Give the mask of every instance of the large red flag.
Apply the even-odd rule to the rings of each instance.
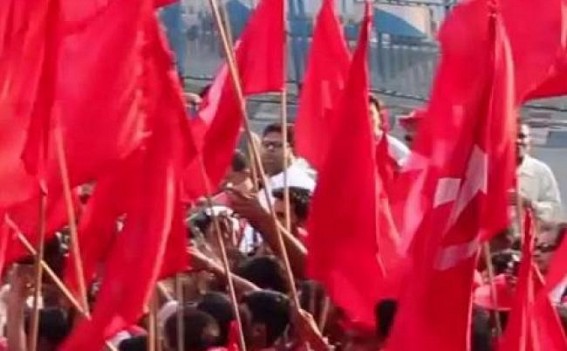
[[[318,175],[318,184],[313,197],[308,225],[309,235],[307,239],[308,256],[307,261],[309,276],[323,284],[336,304],[344,310],[352,321],[368,326],[374,325],[374,306],[378,301],[382,279],[385,275],[384,268],[379,256],[379,244],[377,238],[379,222],[377,215],[380,210],[377,204],[382,185],[377,175],[374,147],[375,143],[368,110],[368,99],[369,83],[367,59],[371,21],[371,6],[367,1],[358,44],[351,66],[347,83],[337,110],[337,123],[331,134],[329,153],[334,157],[326,159]]]
[[[542,96],[547,88],[538,88],[542,84],[548,85],[545,81],[561,53],[566,54],[564,50],[567,30],[567,10],[564,0],[550,0],[539,3],[536,11],[531,0],[500,0],[498,3],[511,46],[515,70],[516,100],[520,103],[537,95]],[[547,90],[547,94],[552,92]]]
[[[126,327],[136,323],[142,314],[165,263],[169,274],[186,267],[185,243],[179,243],[178,238],[171,235],[179,235],[182,222],[179,205],[179,180],[180,172],[187,159],[186,151],[189,147],[186,132],[187,122],[180,87],[170,54],[165,51],[164,39],[159,32],[159,25],[153,13],[148,11],[146,29],[143,36],[148,44],[144,47],[142,64],[145,79],[146,111],[151,134],[148,139],[143,154],[130,178],[134,191],[131,199],[128,203],[124,229],[117,238],[109,255],[102,284],[92,316],[92,320],[80,322],[61,350],[86,350],[99,351],[104,346],[104,341]],[[169,262],[164,262],[168,253],[168,240],[174,240],[177,246],[175,262],[184,264],[174,268]]]
[[[423,219],[410,238],[408,285],[400,298],[400,306],[387,350],[394,351],[450,351],[468,350],[472,282],[481,235],[507,224],[507,205],[504,199],[513,182],[514,167],[509,168],[510,161],[515,159],[512,145],[515,139],[514,86],[513,68],[510,49],[499,15],[491,17],[485,1],[458,4],[446,20],[440,32],[442,55],[427,116],[417,137],[414,154],[407,169],[421,169],[420,189],[427,201]],[[494,128],[503,136],[501,140],[492,139]],[[462,70],[475,61],[474,69]]]
[[[4,31],[2,60],[0,66],[2,101],[0,105],[1,142],[9,146],[0,150],[0,185],[4,190],[0,195],[0,206],[7,206],[29,199],[37,189],[37,184],[24,170],[21,158],[26,137],[28,141],[24,154],[29,169],[35,174],[41,168],[39,155],[45,147],[46,136],[56,127],[61,129],[72,186],[91,180],[139,146],[143,138],[143,120],[137,117],[142,102],[136,89],[139,84],[139,67],[136,63],[139,41],[137,34],[140,18],[139,1],[114,1],[110,2],[51,0],[47,1],[12,1],[11,11],[5,17],[9,23]],[[54,138],[50,136],[48,161],[45,167],[50,192],[59,192],[61,182],[53,145]],[[51,116],[52,105],[56,106],[57,113]],[[49,31],[46,22],[56,30]]]
[[[522,258],[519,271],[514,304],[510,313],[506,329],[499,346],[498,351],[562,351],[567,350],[567,341],[560,320],[547,292],[543,288],[543,279],[533,260],[535,235],[534,231],[533,214],[528,212],[525,219]]]
[[[534,348],[534,342],[532,332],[532,307],[534,303],[534,278],[533,261],[534,245],[533,222],[532,214],[527,211],[524,223],[524,231],[522,253],[522,260],[519,267],[515,298],[508,320],[506,328],[498,349],[500,351],[534,351],[540,348]]]
[[[316,22],[304,80],[301,90],[300,100],[295,125],[295,145],[297,153],[308,161],[316,169],[320,169],[323,164],[324,156],[328,147],[333,116],[332,111],[336,105],[347,78],[350,61],[350,56],[341,25],[335,14],[334,0],[324,0]]]
[[[549,294],[544,287],[544,279],[536,265],[532,265],[534,279],[535,293],[536,298],[533,307],[532,329],[534,348],[539,346],[539,350],[552,351],[563,351],[567,350],[567,337],[557,310],[550,298]]]
[[[203,135],[200,141],[198,137],[196,142],[202,155],[202,161],[196,159],[187,170],[184,190],[186,198],[191,199],[205,194],[205,188],[202,180],[199,162],[203,162],[213,192],[224,177],[232,159],[239,136],[243,118],[240,106],[228,68],[225,63],[214,81],[199,113],[199,118],[193,120],[193,127],[198,130],[194,135]],[[284,65],[285,49],[284,4],[283,0],[262,0],[251,17],[235,49],[236,61],[244,96],[262,93],[282,91],[285,83]]]

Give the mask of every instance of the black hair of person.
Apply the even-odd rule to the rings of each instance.
[[[197,309],[206,313],[213,317],[217,322],[219,326],[220,332],[219,340],[215,346],[225,346],[227,345],[231,322],[235,320],[234,312],[230,298],[226,294],[219,292],[207,292],[197,304]]]
[[[141,336],[137,336],[127,339],[123,340],[119,345],[119,351],[147,351],[148,347],[148,337],[145,335],[139,335]]]
[[[220,333],[219,327],[216,320],[210,315],[191,306],[184,306],[182,311],[184,330],[183,329],[184,345],[186,350],[197,351],[205,351],[218,344]],[[177,313],[175,313],[166,320],[164,327],[164,333],[169,343],[169,346],[175,349],[178,347],[177,340],[178,332]]]
[[[290,203],[293,207],[295,215],[297,216],[299,220],[303,221],[307,220],[309,214],[309,210],[312,194],[310,190],[299,187],[290,186],[288,187],[289,191]],[[275,198],[279,200],[284,201],[284,188],[281,188],[273,190],[272,194]]]
[[[43,339],[51,344],[55,347],[60,346],[69,334],[70,334],[72,327],[68,317],[63,309],[59,308],[45,308],[40,310],[39,314],[38,333],[38,339]],[[26,333],[29,333],[31,320],[30,315],[26,316],[25,327]]]
[[[249,168],[249,162],[245,154],[240,150],[236,149],[233,156],[231,166],[233,172],[242,172]]]
[[[266,335],[267,347],[272,347],[277,340],[283,335],[290,324],[291,314],[291,306],[289,298],[284,294],[272,291],[263,290],[261,291],[256,291],[246,294],[242,299],[242,304],[247,307],[250,314],[251,324],[261,324],[265,326],[266,330]]]
[[[273,133],[277,133],[281,134],[282,130],[282,124],[280,123],[274,123],[267,125],[264,129],[262,135],[264,137],[268,134]],[[294,128],[292,124],[287,124],[287,134],[288,144],[293,148],[295,144],[294,132]]]
[[[277,257],[269,255],[259,256],[249,258],[244,261],[236,268],[235,273],[245,279],[251,282],[260,288],[284,293],[288,293],[288,285],[285,275],[285,271],[281,262]]]
[[[376,335],[379,339],[384,340],[388,338],[395,319],[396,314],[398,309],[398,302],[393,299],[383,299],[376,304],[375,308],[376,330]]]

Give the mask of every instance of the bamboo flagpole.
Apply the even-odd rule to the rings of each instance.
[[[178,333],[177,334],[177,351],[184,351],[185,349],[184,341],[185,341],[183,333],[185,329],[183,314],[184,304],[184,300],[182,280],[180,274],[177,274],[175,278],[175,291],[176,299],[178,304],[176,310],[176,320]]]
[[[66,298],[81,315],[87,319],[90,319],[90,314],[88,310],[84,310],[80,302],[76,299],[74,295],[66,286],[56,274],[43,259],[41,265],[43,270],[47,275],[55,284],[58,288],[63,294]],[[6,217],[6,223],[11,229],[15,231],[17,235],[17,239],[22,243],[28,252],[32,255],[37,256],[38,252],[34,248],[33,246],[25,236],[14,222],[8,217]],[[106,341],[107,348],[112,351],[119,351],[113,345]]]
[[[233,279],[232,281],[230,266],[220,224],[214,210],[211,195],[211,185],[206,173],[201,155],[198,156],[200,172],[205,185],[207,203],[207,207],[210,209],[212,221],[216,235],[216,238],[221,251],[221,258],[226,277],[233,309],[238,328],[239,346],[241,351],[246,351],[247,349],[243,331],[243,327],[235,289]]]
[[[44,262],[46,222],[47,204],[47,193],[42,190],[40,197],[39,215],[38,238],[39,236],[38,248],[35,255],[35,264],[34,268],[35,272],[34,283],[35,290],[34,291],[32,316],[31,319],[31,327],[28,340],[29,350],[32,351],[37,351],[37,343],[39,324],[40,306],[39,301],[42,295],[43,269],[42,262]]]
[[[81,255],[78,240],[78,235],[76,219],[70,184],[69,175],[64,148],[64,142],[61,129],[58,125],[55,129],[56,154],[61,177],[68,219],[70,234],[71,253],[74,259],[75,270],[77,277],[80,301],[84,311],[89,311],[88,305],[86,289]]]
[[[150,299],[148,311],[148,324],[147,329],[148,336],[147,347],[147,351],[156,351],[157,340],[156,329],[157,319],[156,300],[157,298],[155,292]]]
[[[208,0],[212,9],[213,17],[218,28],[226,58],[229,71],[239,103],[240,110],[242,115],[246,134],[252,146],[253,156],[253,160],[259,172],[260,178],[267,185],[267,178],[262,165],[259,152],[253,141],[253,137],[249,121],[246,110],[246,106],[234,55],[233,49],[227,39],[219,9],[218,0]],[[294,277],[291,268],[287,251],[277,218],[275,214],[272,202],[270,201],[271,197],[268,186],[264,186],[263,191],[266,197],[269,211],[271,216],[274,227],[277,232],[279,251],[284,263],[287,278],[291,294],[292,300],[299,309],[299,301]]]

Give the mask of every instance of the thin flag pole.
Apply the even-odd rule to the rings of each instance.
[[[260,154],[254,142],[249,120],[246,109],[246,106],[234,55],[233,49],[228,41],[225,30],[224,30],[217,0],[209,0],[215,22],[219,31],[225,54],[229,71],[239,103],[246,133],[252,147],[253,155],[253,159],[259,172],[260,177],[264,182],[263,190],[267,200],[271,199],[267,183],[267,178],[260,159]],[[299,301],[296,287],[282,233],[271,201],[267,201],[268,208],[271,216],[274,227],[277,232],[278,240],[278,247],[285,266],[287,278],[293,302],[299,307]]]
[[[220,224],[213,208],[213,204],[211,196],[211,186],[208,178],[206,175],[203,162],[201,155],[198,155],[200,172],[204,182],[205,186],[207,205],[210,208],[212,221],[216,235],[216,237],[221,253],[221,257],[227,281],[227,283],[235,317],[238,327],[239,346],[241,351],[246,351],[247,349],[242,326],[242,320],[238,306],[238,300],[237,300],[235,287],[233,282],[228,258]]]
[[[89,311],[82,260],[78,239],[78,232],[75,211],[72,196],[68,170],[65,153],[63,135],[60,127],[56,127],[55,131],[56,153],[62,182],[65,201],[68,218],[69,229],[70,233],[71,254],[73,255],[73,260],[77,277],[80,301],[84,311]]]
[[[81,315],[87,319],[90,319],[90,314],[88,310],[84,310],[80,303],[57,275],[46,262],[42,259],[41,264],[43,270],[47,275],[51,279],[66,298]],[[6,224],[17,233],[17,238],[31,255],[37,256],[38,253],[16,224],[8,217],[6,217]],[[107,348],[111,351],[118,351],[115,346],[107,341],[106,344]]]
[[[33,309],[31,321],[31,329],[28,342],[29,348],[30,351],[37,351],[37,342],[39,323],[40,306],[39,301],[42,295],[43,268],[41,263],[44,261],[46,221],[47,205],[47,194],[43,190],[40,197],[39,214],[39,225],[38,232],[39,242],[35,257],[35,264],[34,269],[35,273],[34,284],[35,288],[33,300]]]

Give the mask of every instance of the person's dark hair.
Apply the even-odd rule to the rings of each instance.
[[[293,209],[295,214],[299,220],[303,221],[307,220],[309,212],[310,203],[312,194],[310,190],[298,187],[290,186],[289,191],[290,205],[293,205]],[[284,189],[280,188],[274,190],[272,194],[275,198],[279,200],[284,201]]]
[[[212,86],[212,84],[209,84],[205,86],[198,92],[199,97],[204,98],[207,96]]]
[[[515,275],[517,272],[521,258],[521,252],[510,249],[507,249],[496,252],[491,255],[491,259],[494,270],[495,275],[505,274],[510,274]]]
[[[245,153],[237,149],[234,153],[231,167],[233,172],[242,172],[249,168],[249,163]]]
[[[387,339],[390,334],[398,308],[398,304],[396,300],[390,299],[383,299],[376,304],[375,309],[376,331],[376,336],[381,340]]]
[[[185,306],[183,309],[183,322],[184,327],[183,334],[185,350],[196,351],[204,351],[218,344],[220,332],[219,327],[215,319],[207,313],[201,311],[194,307]],[[171,347],[176,349],[178,346],[177,341],[178,332],[177,313],[175,313],[166,320],[164,328],[164,333]]]
[[[227,295],[219,292],[209,292],[204,295],[198,304],[197,309],[206,313],[213,317],[217,322],[219,326],[220,332],[219,341],[213,346],[225,346],[227,345],[231,322],[235,319],[234,313],[230,299]]]
[[[46,308],[40,310],[38,329],[38,339],[43,339],[55,347],[60,346],[70,332],[72,327],[64,310],[60,308]],[[26,318],[25,328],[27,333],[29,333],[31,329],[31,319],[29,315]]]
[[[369,103],[375,106],[376,108],[379,112],[383,110],[384,108],[385,107],[383,102],[373,94],[369,94]]]
[[[280,133],[281,135],[282,129],[282,124],[278,123],[272,123],[265,127],[262,135],[264,138],[267,134],[272,133]],[[288,123],[286,127],[287,129],[287,134],[288,144],[293,148],[295,144],[294,134],[294,130],[293,125],[289,124]]]
[[[283,293],[287,293],[288,290],[287,281],[285,277],[285,272],[281,263],[275,256],[256,256],[247,259],[236,268],[236,273],[243,278],[253,283],[262,289],[267,289]]]
[[[491,332],[490,320],[490,316],[489,312],[483,309],[477,307],[473,307],[472,313],[471,332],[471,351],[492,351]]]
[[[286,295],[277,292],[264,290],[262,291],[255,291],[247,294],[243,297],[242,302],[247,308],[250,313],[250,320],[251,324],[263,324],[266,328],[267,347],[272,347],[275,342],[283,335],[290,323],[290,302]]]
[[[119,351],[147,351],[148,347],[147,348],[148,339],[146,335],[139,335],[141,336],[137,336],[121,341],[119,345]]]

